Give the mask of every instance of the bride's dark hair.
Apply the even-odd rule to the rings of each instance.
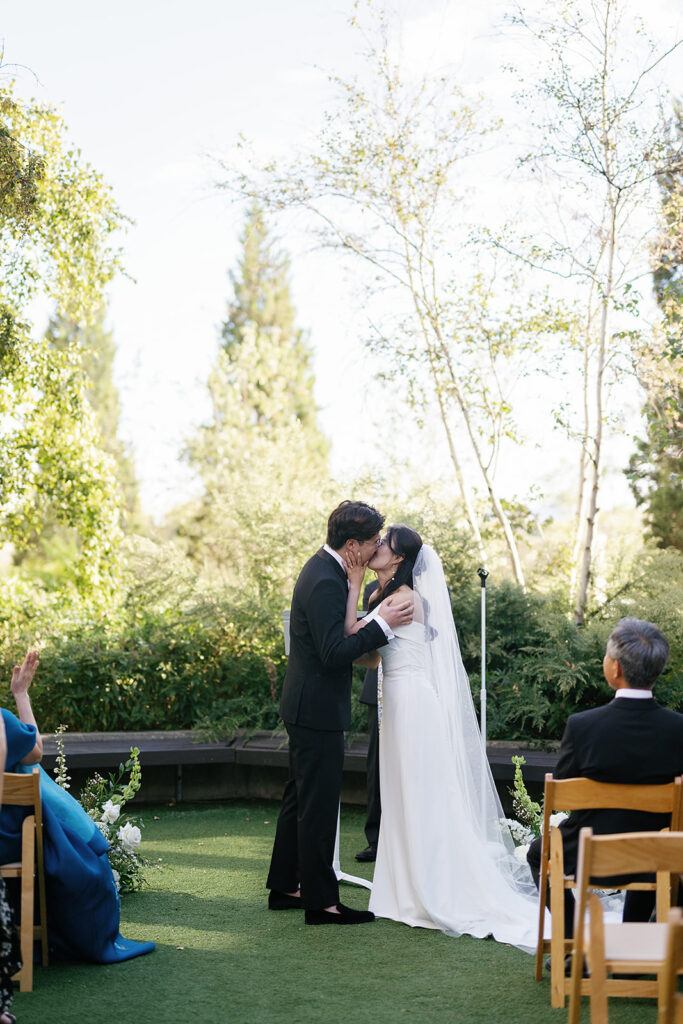
[[[394,524],[387,529],[385,536],[385,541],[396,555],[403,555],[403,560],[398,566],[394,575],[384,588],[378,586],[370,598],[369,607],[371,608],[397,590],[400,586],[406,585],[413,589],[413,569],[423,542],[417,531],[404,524]]]

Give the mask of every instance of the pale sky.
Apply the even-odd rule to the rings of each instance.
[[[359,68],[358,39],[348,25],[351,0],[250,0],[197,0],[191,5],[173,0],[120,0],[114,5],[88,0],[33,0],[29,3],[4,4],[0,16],[5,65],[16,74],[20,91],[57,106],[68,124],[69,136],[112,188],[121,209],[135,221],[123,240],[125,267],[134,281],[121,279],[112,286],[109,321],[118,348],[116,374],[123,405],[122,436],[132,445],[146,509],[157,516],[186,496],[190,476],[177,460],[184,439],[206,414],[204,385],[217,349],[218,330],[229,294],[228,270],[235,266],[243,212],[212,187],[217,171],[209,155],[227,152],[242,131],[265,152],[283,152],[312,133],[334,96],[321,67],[347,77]],[[358,339],[358,325],[347,317],[353,287],[327,263],[301,252],[300,240],[293,243],[293,288],[300,326],[310,329],[315,353],[316,389],[324,429],[332,437],[334,468],[341,473],[363,464],[360,455],[391,397],[374,387]],[[489,0],[400,0],[392,5],[400,15],[403,54],[409,66],[450,66],[468,88],[483,90],[494,107],[506,104],[510,85],[498,69],[509,56],[509,42],[498,29],[505,4]],[[648,5],[649,16],[672,33],[682,30],[679,0],[656,0]],[[520,453],[518,494],[524,490],[528,454]],[[543,473],[553,475],[564,456],[561,445]],[[435,446],[424,436],[417,442],[423,451]],[[356,378],[356,388],[338,384]]]

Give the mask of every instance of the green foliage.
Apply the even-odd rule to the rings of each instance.
[[[681,484],[683,460],[683,161],[681,146],[683,139],[683,107],[675,102],[669,130],[667,159],[658,178],[661,194],[660,234],[654,253],[653,287],[662,316],[662,331],[657,345],[641,353],[639,379],[646,392],[644,410],[646,437],[636,439],[636,451],[631,457],[626,474],[637,503],[644,507],[649,533],[660,547],[672,546],[683,552],[683,491]]]
[[[25,103],[15,98],[11,80],[4,78],[0,83],[0,260],[3,272],[0,282],[0,302],[24,310],[30,300],[40,294],[53,301],[64,314],[79,321],[87,321],[101,299],[102,291],[120,267],[120,250],[112,244],[112,236],[125,222],[101,176],[83,160],[79,151],[65,141],[65,123],[51,107],[32,101]]]
[[[683,158],[682,154],[683,134],[683,106],[680,101],[674,101],[672,115],[665,127],[667,134],[668,159],[658,174],[658,181],[661,193],[661,230],[655,252],[655,266],[653,274],[653,285],[657,302],[664,314],[667,328],[667,347],[672,355],[683,356]]]
[[[679,359],[677,368],[672,365],[672,378],[668,383],[660,378],[656,391],[651,393],[645,406],[646,438],[636,440],[636,452],[631,456],[626,474],[638,505],[644,506],[646,523],[650,534],[660,547],[673,547],[683,552],[683,488],[681,484],[683,473],[683,360]],[[674,371],[678,379],[673,379]]]
[[[45,638],[39,674],[33,685],[34,702],[43,729],[50,730],[63,721],[78,731],[110,731],[130,729],[184,729],[224,713],[226,702],[233,711],[236,724],[276,726],[278,706],[272,695],[272,667],[246,631],[254,624],[217,610],[215,621],[208,622],[181,615],[151,613],[114,629],[105,622],[83,624],[67,633]],[[3,676],[10,672],[10,662],[5,662]],[[253,618],[258,609],[251,607]]]
[[[580,708],[596,706],[606,701],[607,696],[601,674],[601,664],[608,630],[595,626],[580,628],[568,619],[562,595],[527,592],[509,581],[487,585],[487,721],[489,738],[560,738],[567,716]],[[480,683],[480,608],[473,586],[468,595],[453,591],[454,614],[466,667],[469,671],[474,700],[478,703]]]
[[[118,603],[104,613],[85,600],[42,589],[13,571],[0,589],[0,675],[8,682],[27,645],[39,644],[42,660],[31,690],[40,727],[47,732],[63,723],[82,731],[201,728],[204,734],[217,739],[236,729],[279,728],[278,703],[285,666],[281,611],[289,605],[293,583],[302,562],[318,544],[320,533],[307,536],[308,550],[295,553],[290,576],[281,578],[288,594],[263,601],[249,588],[231,588],[196,569],[177,544],[137,541],[129,552]],[[488,738],[518,739],[525,744],[560,739],[569,713],[606,703],[611,696],[601,672],[606,639],[619,618],[630,614],[658,623],[671,644],[671,660],[657,685],[656,696],[665,705],[683,712],[683,556],[674,549],[641,551],[631,564],[620,565],[602,602],[591,609],[581,628],[569,619],[564,589],[527,592],[494,574],[487,586],[487,678]],[[467,536],[451,526],[452,510],[436,503],[379,503],[390,522],[408,520],[442,554],[461,647],[476,704],[480,685],[480,585]],[[367,709],[356,700],[362,674],[359,669],[354,690],[352,732],[367,731]]]
[[[112,334],[105,326],[105,309],[101,308],[95,312],[91,323],[83,324],[59,314],[53,317],[48,327],[47,336],[51,345],[58,351],[69,350],[81,360],[86,382],[86,398],[95,416],[100,435],[102,449],[113,458],[118,486],[124,502],[124,506],[129,515],[137,512],[138,500],[137,485],[132,457],[119,438],[121,407],[118,390],[113,381],[113,372],[116,347]]]
[[[607,703],[611,694],[602,676],[602,663],[607,637],[620,617],[633,616],[656,623],[670,641],[671,659],[656,686],[656,698],[672,709],[683,712],[683,560],[678,552],[654,550],[642,553],[634,563],[622,569],[622,578],[614,583],[613,595],[590,610],[585,623],[581,628],[568,618],[562,592],[523,592],[511,582],[487,585],[487,717],[489,738],[518,738],[528,740],[561,739],[567,717],[574,712]],[[480,683],[480,639],[479,606],[472,588],[466,592],[452,587],[454,614],[475,703],[478,699]]]
[[[86,384],[82,369],[70,351],[56,351],[45,338],[34,342],[15,320],[11,370],[0,378],[0,542],[9,542],[22,550],[34,545],[43,532],[56,524],[76,529],[81,545],[73,569],[74,585],[87,591],[107,590],[116,567],[116,552],[119,535],[118,516],[119,497],[111,457],[102,450],[98,427],[86,396]]]
[[[22,552],[56,526],[74,530],[78,540],[73,568],[65,585],[105,601],[110,595],[117,564],[119,498],[111,459],[102,448],[99,428],[89,403],[81,354],[68,347],[57,346],[48,338],[33,338],[26,314],[30,303],[39,298],[55,304],[65,317],[85,325],[102,303],[103,289],[119,268],[119,252],[111,239],[124,220],[102,178],[66,143],[63,120],[48,106],[15,100],[10,79],[0,81],[0,543],[9,542]]]

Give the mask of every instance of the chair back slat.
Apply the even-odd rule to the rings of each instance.
[[[611,835],[593,836],[585,847],[586,870],[591,877],[600,877],[658,872],[675,873],[683,872],[683,832],[637,832]],[[581,829],[581,840],[585,832],[591,831]]]
[[[576,778],[556,780],[546,775],[546,799],[551,810],[576,810],[609,808],[675,814],[677,819],[680,814],[681,796],[681,779],[679,778],[670,783],[653,785],[604,783],[585,778]],[[678,819],[671,825],[678,825]]]
[[[33,774],[27,774],[3,773],[4,783],[2,800],[3,804],[17,806],[30,805],[34,804],[38,776]]]

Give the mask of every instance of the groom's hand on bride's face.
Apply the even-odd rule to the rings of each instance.
[[[413,619],[413,602],[409,600],[396,601],[392,598],[388,598],[385,602],[382,603],[381,614],[390,629],[400,626],[410,624]]]

